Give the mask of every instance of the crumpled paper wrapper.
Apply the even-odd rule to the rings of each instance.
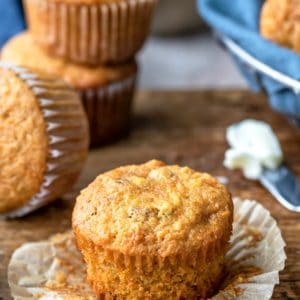
[[[250,300],[271,299],[275,285],[279,283],[279,272],[284,269],[286,255],[284,250],[285,244],[278,226],[268,211],[255,201],[247,200],[243,201],[234,198],[235,214],[233,232],[229,251],[226,256],[226,263],[223,281],[218,293],[212,298],[213,300],[236,299]],[[85,265],[79,252],[76,248],[74,239],[71,231],[53,237],[46,241],[26,244],[15,251],[10,262],[8,272],[8,280],[12,295],[17,300],[25,299],[62,300],[95,300],[96,298],[86,281]]]

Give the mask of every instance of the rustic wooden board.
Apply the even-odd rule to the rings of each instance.
[[[288,258],[285,270],[281,275],[281,283],[276,289],[273,299],[300,299],[300,215],[288,212],[277,203],[268,192],[257,183],[243,179],[240,172],[230,172],[221,167],[226,144],[224,136],[226,126],[248,117],[264,120],[270,123],[276,131],[282,143],[286,157],[287,164],[300,176],[300,131],[289,124],[285,118],[270,110],[263,95],[255,95],[245,92],[211,92],[207,92],[141,92],[138,96],[132,134],[129,138],[114,145],[91,152],[85,169],[76,187],[61,201],[21,220],[17,220],[6,222],[0,222],[0,299],[10,299],[6,276],[9,259],[13,250],[25,242],[45,239],[56,232],[63,232],[70,227],[70,218],[74,200],[80,189],[88,184],[97,174],[118,166],[130,163],[141,163],[153,158],[161,159],[169,163],[177,163],[183,165],[188,165],[198,170],[206,171],[218,176],[228,176],[230,180],[230,189],[234,196],[256,199],[265,205],[278,221],[287,244],[287,252]]]

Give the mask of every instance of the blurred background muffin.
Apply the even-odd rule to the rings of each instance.
[[[24,3],[28,25],[36,42],[51,54],[78,63],[97,65],[112,63],[122,63],[133,58],[143,45],[149,33],[154,8],[157,0],[136,0],[132,1],[124,0],[39,0],[24,0]]]
[[[292,0],[267,0],[264,4],[261,15],[260,27],[261,33],[264,37],[278,44],[291,49],[297,52],[300,52],[300,18],[299,20],[300,12],[300,2]]]
[[[137,73],[137,66],[135,61],[125,63],[113,66],[105,66],[91,67],[67,62],[60,58],[50,56],[38,45],[34,41],[30,33],[25,32],[10,40],[3,48],[1,57],[2,61],[5,61],[48,73],[62,79],[79,92],[89,120],[90,128],[91,146],[97,146],[114,141],[127,133],[130,127],[130,120]]]
[[[157,0],[136,0],[132,1],[124,0],[24,0],[25,14],[28,24],[28,32],[15,37],[5,45],[2,54],[2,60],[11,62],[50,74],[62,79],[71,86],[76,89],[80,96],[88,117],[90,128],[91,146],[98,146],[113,142],[126,135],[130,128],[133,99],[136,85],[136,79],[138,71],[136,60],[137,53],[143,45],[148,35],[153,13]],[[19,8],[17,0],[13,0],[16,5],[7,7],[12,10]]]
[[[84,111],[77,93],[62,81],[51,76],[6,64],[0,63],[0,95],[1,99],[0,120],[0,217],[7,217],[22,216],[60,197],[72,187],[80,173],[84,165],[88,150],[88,126]]]
[[[154,13],[154,21],[152,33],[144,48],[138,56],[138,59],[140,64],[139,87],[146,89],[184,89],[191,88],[195,89],[210,88],[246,88],[245,82],[241,75],[239,74],[227,53],[221,50],[208,30],[202,29],[201,20],[201,16],[197,17],[196,1],[192,0],[181,1],[177,0],[160,0],[157,4],[157,8]],[[19,32],[26,26],[21,9],[21,0],[12,0],[8,1],[0,1],[0,42],[2,36],[2,43],[14,34]],[[163,37],[160,33],[164,33]]]
[[[82,253],[87,265],[87,277],[98,298],[103,299],[204,299],[213,294],[221,279],[225,254],[228,248],[233,219],[233,206],[231,197],[226,188],[210,175],[194,171],[188,167],[168,166],[160,161],[154,160],[142,165],[134,165],[122,167],[100,175],[81,194],[77,199],[73,214],[72,224],[79,249]]]

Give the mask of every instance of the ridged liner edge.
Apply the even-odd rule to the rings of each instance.
[[[95,88],[91,88],[84,90],[78,92],[80,96],[88,118],[90,125],[91,146],[97,146],[105,143],[108,141],[113,141],[119,138],[129,130],[130,124],[130,118],[131,114],[136,82],[136,73],[135,75],[108,85]]]
[[[8,69],[15,73],[30,89],[33,93],[38,101],[39,106],[43,114],[46,127],[46,133],[48,137],[48,155],[46,163],[46,169],[43,182],[38,193],[31,198],[25,205],[9,212],[0,214],[0,219],[9,218],[21,217],[30,213],[39,208],[48,204],[61,196],[74,184],[84,165],[87,156],[89,140],[88,131],[88,126],[82,105],[77,93],[63,83],[62,81],[41,76],[24,68],[5,63],[0,63],[0,68]],[[68,110],[69,106],[74,106],[74,110]]]
[[[151,19],[157,0],[135,0],[93,4],[66,3],[63,1],[58,1],[52,2],[48,0],[44,1],[42,8],[40,1],[32,0],[26,0],[27,11],[27,18],[29,22],[29,26],[38,43],[54,55],[79,63],[83,63],[95,65],[97,64],[116,63],[124,62],[135,55],[137,51],[141,48],[147,36],[150,29]],[[35,31],[35,26],[40,26],[44,30],[40,30]],[[45,20],[36,21],[43,16]],[[32,9],[36,10],[34,15]],[[33,21],[32,18],[38,19]]]

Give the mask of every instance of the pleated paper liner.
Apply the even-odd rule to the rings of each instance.
[[[86,5],[83,1],[75,3],[71,1],[57,0],[46,0],[42,1],[34,0],[24,0],[29,27],[37,42],[52,54],[74,62],[95,65],[111,63],[119,63],[124,62],[133,57],[142,46],[149,32],[153,12],[157,0],[134,0],[99,1],[90,1]]]
[[[235,211],[234,229],[229,250],[226,256],[226,263],[223,284],[212,299],[216,300],[223,299],[271,299],[275,285],[279,283],[279,272],[284,269],[286,257],[284,249],[285,245],[279,227],[268,211],[255,201],[234,199]],[[35,297],[39,299],[79,299],[96,299],[86,280],[85,266],[81,256],[75,245],[73,234],[69,232],[64,234],[55,236],[46,241],[26,244],[15,251],[11,259],[8,270],[8,280],[14,299],[31,299]],[[112,294],[102,295],[102,299],[113,299]]]
[[[66,86],[63,82],[52,77],[45,77],[32,72],[24,68],[18,67],[5,63],[0,63],[1,68],[6,68],[13,71],[20,79],[24,81],[37,98],[42,113],[46,124],[46,132],[48,136],[48,153],[46,169],[43,182],[38,193],[34,196],[23,206],[17,209],[7,213],[1,214],[0,218],[10,218],[23,216],[55,200],[70,189],[75,182],[83,167],[87,156],[89,140],[87,120],[80,100],[76,92],[72,89]]]
[[[129,132],[130,124],[136,80],[136,75],[135,75],[99,88],[92,88],[80,91],[79,90],[83,105],[86,111],[90,127],[91,146],[94,147],[113,142],[124,136]]]
[[[83,255],[88,257],[88,273],[87,280],[99,298],[96,299],[108,299],[109,294],[103,294],[104,286],[106,291],[110,291],[117,294],[124,291],[118,288],[117,282],[122,286],[133,285],[132,292],[138,294],[138,284],[144,287],[151,281],[153,274],[161,273],[162,278],[177,268],[183,267],[178,276],[173,276],[168,281],[169,286],[179,285],[178,290],[173,293],[169,292],[169,299],[185,299],[186,292],[185,288],[189,285],[188,280],[185,284],[177,279],[180,277],[189,276],[188,271],[185,276],[181,271],[185,268],[194,269],[193,277],[199,275],[198,279],[205,277],[205,283],[202,281],[207,291],[203,289],[201,292],[203,296],[211,293],[217,285],[220,278],[221,265],[221,256],[223,263],[224,251],[228,246],[228,234],[225,234],[219,241],[210,243],[204,246],[200,251],[192,252],[182,255],[175,255],[171,257],[150,257],[146,255],[124,255],[118,251],[106,249],[100,246],[96,246],[92,244],[80,234],[77,240],[77,244],[79,248],[84,249]],[[115,271],[118,275],[119,281],[115,279],[110,280],[101,278],[108,271],[107,278]],[[159,278],[158,281],[153,281],[155,285],[160,285]]]

